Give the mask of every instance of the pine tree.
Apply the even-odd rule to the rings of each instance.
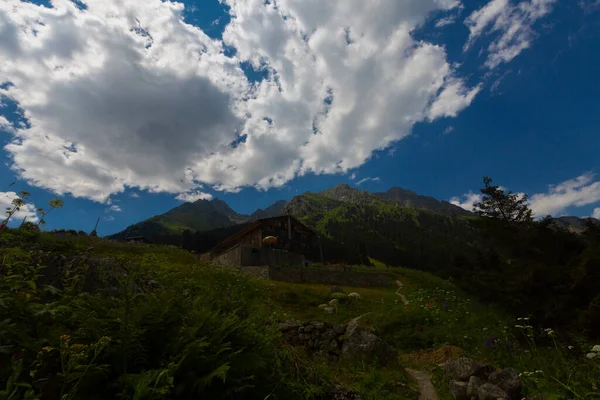
[[[526,194],[518,194],[511,191],[506,192],[498,186],[491,185],[492,179],[487,176],[483,178],[484,188],[480,190],[483,196],[481,202],[474,204],[474,212],[479,216],[497,219],[515,223],[525,223],[533,221],[532,210],[528,207]]]

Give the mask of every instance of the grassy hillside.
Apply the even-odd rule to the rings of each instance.
[[[359,392],[364,399],[416,399],[415,383],[410,380],[403,368],[433,369],[441,398],[447,394],[435,365],[463,354],[523,373],[526,397],[581,398],[594,391],[599,364],[585,357],[592,345],[579,337],[546,330],[538,322],[524,314],[512,315],[476,300],[444,280],[423,272],[401,268],[388,270],[379,263],[378,272],[386,271],[403,287],[367,288],[342,287],[345,293],[358,292],[361,300],[341,300],[335,313],[327,314],[318,306],[330,299],[329,286],[261,281],[215,266],[200,264],[194,255],[171,247],[123,244],[98,238],[76,237],[57,239],[48,234],[36,234],[7,230],[0,237],[2,265],[0,287],[0,398],[87,399],[185,399],[190,398],[233,399],[329,399],[328,390],[340,386]],[[374,362],[333,361],[286,344],[277,328],[279,322],[293,320],[328,322],[335,326],[361,315],[361,322],[396,349],[400,364],[383,367]],[[92,260],[107,257],[115,258],[94,291],[83,291]],[[35,275],[59,273],[63,281],[59,288],[36,284]],[[54,260],[75,255],[80,258],[64,271],[53,269]],[[404,305],[399,294],[404,295],[409,303]]]
[[[286,205],[285,211],[296,216],[328,237],[342,243],[349,248],[357,249],[365,256],[373,257],[387,264],[395,266],[405,266],[438,271],[443,267],[449,268],[452,259],[463,252],[477,237],[468,217],[448,217],[425,210],[402,207],[393,202],[379,200],[367,192],[358,195],[363,201],[342,197],[349,201],[334,200],[331,193],[325,195],[309,193],[296,197]],[[335,197],[341,198],[339,192]]]

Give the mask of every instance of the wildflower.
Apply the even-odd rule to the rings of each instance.
[[[226,297],[230,297],[231,296],[231,292],[229,291],[226,292]]]
[[[485,327],[484,326],[483,331],[487,331],[488,329],[489,328]]]
[[[572,350],[574,347],[575,346],[569,345],[568,348],[570,350]]]
[[[591,353],[586,354],[586,358],[591,359],[592,359],[596,358],[598,354],[593,352],[589,352]]]
[[[600,351],[600,345],[596,345],[590,350],[593,352],[599,353]]]
[[[446,300],[443,304],[443,308],[446,309],[448,309],[449,305],[447,301]]]
[[[60,340],[65,343],[68,344],[71,338],[70,335],[64,334],[60,336]]]

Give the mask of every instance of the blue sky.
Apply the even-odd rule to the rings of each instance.
[[[599,134],[600,118],[600,1],[504,0],[483,1],[415,0],[380,2],[341,0],[325,4],[318,1],[201,0],[177,3],[122,1],[118,7],[107,1],[86,1],[86,7],[73,7],[69,1],[29,2],[10,0],[0,4],[0,124],[4,162],[0,167],[0,182],[4,208],[18,190],[30,190],[32,205],[17,216],[35,220],[32,206],[45,206],[52,197],[61,197],[66,205],[47,217],[47,229],[62,228],[90,230],[100,216],[99,235],[110,234],[192,199],[218,197],[245,214],[307,191],[320,191],[341,182],[376,192],[399,186],[470,208],[485,174],[502,187],[529,194],[536,215],[600,216]]]

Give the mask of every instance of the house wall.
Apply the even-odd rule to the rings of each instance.
[[[241,246],[241,266],[277,265],[280,266],[304,266],[306,261],[304,255],[271,248],[267,247]]]
[[[389,275],[382,273],[355,271],[349,269],[341,270],[329,270],[318,268],[288,267],[273,266],[269,266],[268,276],[271,280],[295,283],[311,283],[361,287],[387,287],[391,285],[392,281]]]
[[[220,254],[212,259],[213,262],[222,265],[234,266],[238,267],[241,263],[241,248],[238,244]]]
[[[304,254],[307,259],[314,260],[317,258],[318,248],[318,239],[315,233],[305,227],[294,219],[283,216],[283,217],[266,220],[262,222],[262,237],[271,236],[276,236],[278,240],[273,247],[280,250],[287,250],[293,253],[297,253]]]

